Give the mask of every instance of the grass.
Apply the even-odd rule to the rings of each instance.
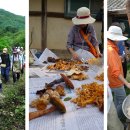
[[[3,87],[2,94],[6,97],[2,100],[0,100],[0,120],[1,124],[0,126],[0,130],[24,130],[25,128],[25,77],[23,74],[20,78],[19,81],[17,81],[14,85],[12,76],[10,73],[10,79],[9,83],[2,83]]]

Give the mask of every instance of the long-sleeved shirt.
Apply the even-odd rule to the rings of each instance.
[[[109,86],[112,88],[116,88],[124,85],[124,83],[118,78],[120,74],[123,76],[123,70],[122,66],[121,59],[119,56],[118,52],[119,50],[117,46],[118,45],[115,45],[112,41],[108,40],[107,45],[107,53],[108,59],[107,57],[108,70],[108,74]]]
[[[21,69],[22,67],[22,57],[19,55],[16,56],[12,55],[11,58],[11,69],[13,65],[13,62],[19,62]]]
[[[25,56],[24,52],[21,51],[19,55],[20,56],[22,61],[22,65],[24,65],[25,61]]]
[[[74,48],[72,49],[77,50],[81,48],[82,49],[89,51],[89,48],[87,44],[81,35],[79,31],[80,29],[80,27],[76,25],[74,25],[71,29],[68,35],[67,46],[67,48]],[[88,24],[85,31],[86,34],[90,33],[91,35],[89,36],[89,40],[92,44],[94,47],[98,45],[98,41],[97,40],[95,31],[92,25]]]

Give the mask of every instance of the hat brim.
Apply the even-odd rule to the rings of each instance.
[[[91,24],[95,22],[95,19],[90,16],[88,18],[80,19],[79,19],[76,17],[72,18],[72,20],[73,24],[77,25],[86,24]]]
[[[112,33],[107,32],[107,38],[114,41],[121,41],[129,39],[127,37],[115,34],[110,34]]]
[[[7,53],[7,51],[3,50],[3,53]]]

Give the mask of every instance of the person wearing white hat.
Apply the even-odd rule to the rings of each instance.
[[[18,80],[20,79],[20,72],[22,68],[22,60],[20,55],[19,55],[17,50],[19,50],[15,48],[13,51],[13,55],[11,57],[11,65],[13,77],[13,81],[14,83]]]
[[[109,86],[111,87],[112,92],[114,92],[114,101],[117,111],[119,118],[122,119],[124,115],[123,114],[122,109],[122,105],[124,98],[125,100],[126,94],[124,87],[124,83],[129,89],[130,87],[130,83],[126,81],[126,80],[123,76],[123,71],[121,59],[118,53],[118,49],[119,50],[117,45],[118,43],[118,41],[125,40],[129,39],[128,38],[124,36],[123,37],[122,30],[120,27],[114,26],[110,26],[107,34],[108,41],[107,42],[107,55],[108,73]]]
[[[3,52],[0,57],[1,69],[1,74],[5,81],[6,84],[9,80],[10,64],[10,57],[8,53],[8,49],[6,47],[5,49],[4,47]]]
[[[7,51],[7,48],[4,48],[3,51],[4,54],[7,53],[8,49]]]
[[[117,44],[117,45],[119,49],[119,54],[122,61],[122,64],[124,77],[126,80],[127,72],[127,63],[128,59],[127,54],[127,45],[128,47],[127,42],[123,41],[119,41]],[[125,30],[125,27],[124,29],[122,25],[120,24],[122,23],[117,22],[113,22],[112,25],[112,26],[116,26],[121,28],[122,30],[122,34]]]
[[[95,22],[95,19],[91,17],[90,10],[86,7],[82,7],[77,10],[77,16],[73,18],[72,17],[72,21],[74,25],[71,29],[68,35],[67,46],[67,48],[70,52],[71,53],[73,58],[75,59],[79,59],[79,56],[76,52],[77,50],[82,49],[90,52],[96,57],[98,57],[102,55],[100,52],[97,39],[96,36],[95,30],[94,29],[92,25],[91,24]]]

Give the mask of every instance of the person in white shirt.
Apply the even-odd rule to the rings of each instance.
[[[15,83],[18,79],[19,81],[20,75],[20,74],[22,67],[22,59],[20,55],[18,53],[17,49],[14,49],[13,51],[13,55],[11,57],[11,65],[13,77],[13,82]]]

